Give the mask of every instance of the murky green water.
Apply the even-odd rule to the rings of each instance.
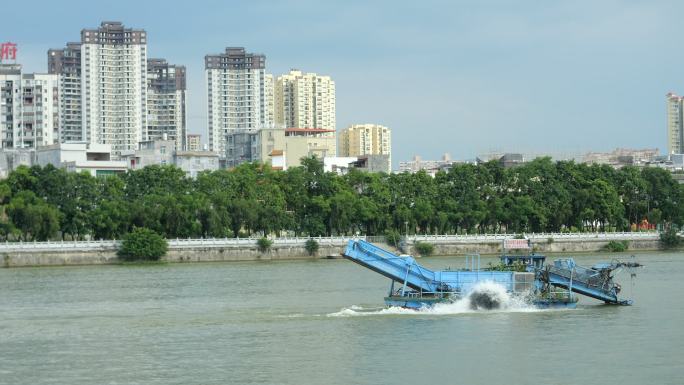
[[[380,306],[387,287],[387,279],[345,260],[267,263],[176,264],[159,266],[120,266],[0,269],[0,384],[457,384],[684,384],[684,254],[639,254],[638,259],[647,266],[640,271],[634,286],[634,307],[605,306],[583,298],[578,309],[562,311],[433,314],[359,314]],[[421,261],[432,267],[459,266],[461,258],[429,258]],[[577,259],[586,264],[614,256],[605,254]],[[628,296],[631,290],[629,277],[622,275],[623,291]]]

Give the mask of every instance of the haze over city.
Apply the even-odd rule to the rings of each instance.
[[[251,52],[266,54],[266,71],[278,75],[294,68],[331,76],[337,84],[337,129],[366,121],[386,125],[393,130],[393,159],[395,163],[420,153],[424,158],[436,158],[446,151],[463,160],[491,150],[504,151],[566,153],[627,147],[656,147],[666,152],[665,94],[669,91],[684,92],[684,76],[681,69],[683,52],[672,47],[672,38],[679,35],[679,16],[684,12],[684,3],[673,1],[592,1],[524,3],[500,1],[432,1],[416,3],[346,1],[328,5],[313,1],[280,2],[272,1],[246,2],[173,2],[166,5],[124,0],[94,7],[83,1],[38,2],[30,18],[4,17],[2,40],[18,43],[20,60],[26,71],[46,72],[48,48],[60,48],[68,41],[78,41],[83,28],[96,28],[102,20],[120,20],[128,27],[145,29],[148,33],[149,57],[162,57],[188,68],[188,133],[207,133],[204,55],[222,52],[226,46],[243,46]],[[24,5],[15,2],[4,5],[4,15],[22,15]]]

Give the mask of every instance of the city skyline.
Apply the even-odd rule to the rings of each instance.
[[[267,55],[267,72],[277,76],[293,69],[330,75],[337,84],[337,130],[352,124],[371,122],[393,127],[394,162],[409,159],[415,154],[437,159],[445,151],[462,160],[490,150],[568,152],[607,150],[617,147],[658,147],[665,153],[667,139],[663,97],[668,91],[683,92],[684,78],[677,66],[682,54],[668,49],[664,38],[676,32],[675,16],[683,6],[675,2],[618,2],[528,5],[513,9],[496,2],[487,4],[434,2],[421,7],[392,3],[319,5],[313,2],[241,4],[213,4],[211,8],[195,3],[167,9],[124,1],[97,10],[86,7],[77,15],[63,12],[71,5],[77,7],[80,2],[63,2],[58,6],[47,2],[35,22],[50,28],[50,35],[10,19],[1,40],[17,42],[19,49],[18,61],[26,72],[47,72],[45,54],[49,48],[60,48],[83,28],[97,25],[104,20],[119,20],[129,27],[144,29],[149,33],[149,57],[164,57],[171,63],[188,66],[188,133],[200,133],[207,141],[206,92],[203,67],[204,56],[230,46],[244,46],[248,51]],[[18,4],[8,4],[9,12],[20,10]],[[260,23],[245,29],[257,15]],[[432,135],[415,135],[429,129]]]

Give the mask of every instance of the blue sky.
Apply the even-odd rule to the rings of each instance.
[[[188,68],[189,131],[206,134],[206,104],[203,59],[205,54],[222,52],[225,46],[240,46],[267,56],[267,70],[277,76],[293,68],[333,76],[337,87],[337,129],[353,123],[379,123],[393,128],[393,159],[395,163],[418,154],[425,158],[435,158],[446,152],[460,160],[491,151],[573,153],[622,147],[657,147],[666,152],[665,94],[670,91],[684,93],[684,51],[680,39],[684,2],[678,1],[405,1],[182,1],[152,2],[119,0],[111,2],[59,1],[11,2],[4,4],[0,40],[17,42],[20,62],[30,71],[46,71],[46,50],[79,39],[81,29],[96,27],[103,20],[121,21],[128,27],[147,29],[149,57],[162,57]]]

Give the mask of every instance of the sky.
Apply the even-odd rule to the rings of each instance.
[[[568,154],[611,150],[618,147],[666,149],[665,93],[684,93],[684,52],[680,40],[684,1],[591,0],[560,1],[486,0],[458,1],[265,1],[177,1],[155,2],[122,0],[103,2],[63,1],[6,2],[3,6],[0,40],[18,43],[18,60],[27,71],[47,72],[47,48],[61,48],[69,41],[79,41],[82,28],[95,28],[103,21],[122,21],[125,26],[148,31],[148,54],[188,68],[188,132],[206,134],[207,128],[204,71],[204,55],[220,53],[228,46],[243,46],[250,52],[265,54],[267,71],[277,76],[293,68],[330,76],[336,81],[337,130],[352,124],[375,123],[391,127],[394,164],[419,154],[423,159],[435,159],[448,152],[455,159],[468,159],[491,152],[514,152]]]

